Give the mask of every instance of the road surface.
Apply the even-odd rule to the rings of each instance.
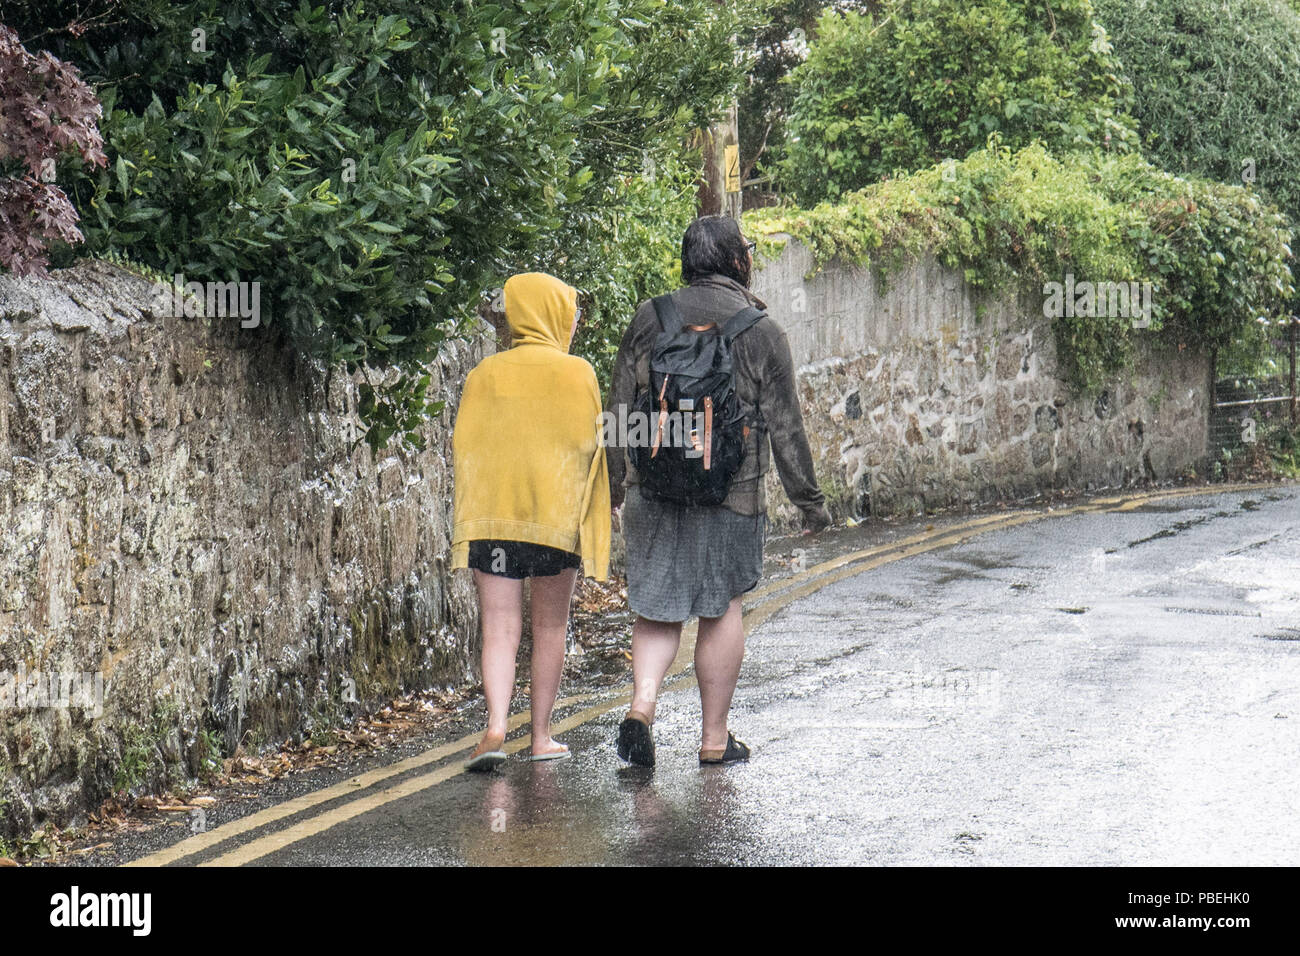
[[[766,585],[747,605],[749,648],[733,709],[732,727],[755,751],[747,765],[702,768],[697,765],[699,703],[687,668],[661,699],[656,727],[659,761],[654,771],[622,767],[612,747],[623,703],[594,697],[573,703],[563,735],[576,756],[562,763],[530,764],[519,752],[490,777],[459,772],[468,739],[420,759],[185,840],[143,863],[288,865],[521,864],[950,864],[1183,865],[1300,863],[1300,488],[1287,486],[1230,493],[1170,495],[1025,514],[986,516],[836,558],[819,552],[800,573]]]

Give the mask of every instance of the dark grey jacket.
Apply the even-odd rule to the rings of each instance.
[[[830,523],[814,470],[798,400],[792,358],[785,333],[774,320],[766,316],[736,339],[732,347],[738,398],[754,411],[745,459],[722,505],[739,514],[753,515],[766,512],[763,477],[769,467],[769,454],[775,456],[778,474],[791,501],[804,513],[804,527],[817,532]],[[642,303],[624,334],[615,364],[606,409],[616,415],[621,404],[632,410],[637,389],[648,387],[650,348],[661,329],[652,301]],[[674,293],[674,301],[686,325],[722,324],[747,305],[766,306],[737,281],[714,274]],[[624,485],[636,485],[637,478],[623,447],[607,448],[612,503],[616,508],[624,499]]]

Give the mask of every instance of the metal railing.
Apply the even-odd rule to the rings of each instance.
[[[1290,316],[1279,320],[1261,322],[1268,326],[1264,362],[1249,369],[1222,368],[1216,355],[1209,427],[1210,452],[1218,457],[1225,451],[1234,453],[1257,442],[1265,431],[1287,423],[1293,428],[1300,424],[1300,395],[1297,390],[1297,346],[1300,341],[1300,316]]]

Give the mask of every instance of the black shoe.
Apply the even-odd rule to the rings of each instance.
[[[623,760],[642,767],[653,767],[655,763],[655,750],[650,724],[638,713],[635,717],[631,713],[620,723],[617,750],[619,757]]]
[[[738,740],[729,731],[727,747],[722,751],[700,751],[699,758],[700,765],[729,763],[748,759],[751,754],[749,747],[742,741]]]

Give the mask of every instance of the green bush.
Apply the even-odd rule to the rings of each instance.
[[[1300,97],[1300,16],[1282,0],[1096,0],[1097,16],[1103,22],[1136,93],[1133,111],[1140,123],[1146,154],[1163,169],[1236,184],[1251,181],[1295,221],[1300,220]]]
[[[763,16],[742,42],[754,53],[747,80],[738,97],[740,148],[743,165],[748,168],[752,164],[760,175],[766,176],[777,168],[784,152],[787,119],[792,108],[796,89],[786,78],[806,57],[808,39],[815,35],[817,22],[827,4],[825,0],[766,0]],[[875,0],[838,0],[837,7],[844,9],[868,9]]]
[[[1170,340],[1203,350],[1221,348],[1255,327],[1259,315],[1280,313],[1292,293],[1290,234],[1285,216],[1244,188],[1167,174],[1134,154],[1111,156],[1076,154],[1056,160],[1038,143],[1015,152],[994,142],[959,162],[938,165],[849,194],[838,204],[824,203],[810,210],[776,209],[747,214],[746,228],[757,235],[791,234],[809,246],[819,266],[835,260],[878,268],[884,275],[928,250],[986,294],[1024,293],[1032,303],[1042,303],[1045,282],[1061,282],[1067,272],[1083,282],[1152,282],[1152,327]],[[1130,360],[1134,337],[1151,332],[1133,329],[1130,318],[1074,315],[1053,320],[1062,376],[1077,389],[1094,392]]]
[[[797,91],[787,131],[786,155],[778,177],[784,189],[805,205],[833,198],[889,176],[916,170],[948,158],[961,159],[996,132],[1013,149],[1040,140],[1053,151],[1089,149],[1129,150],[1137,144],[1134,122],[1126,112],[1130,92],[1119,74],[1118,64],[1087,0],[1059,0],[1051,4],[1011,0],[884,0],[873,14],[827,12],[821,17],[807,59],[789,76]]]
[[[604,392],[623,332],[639,302],[677,287],[680,281],[680,243],[682,234],[696,214],[698,159],[697,155],[669,154],[640,173],[629,174],[608,187],[610,194],[605,207],[590,215],[575,219],[561,236],[561,245],[575,250],[563,269],[566,280],[583,289],[601,290],[599,295],[584,296],[584,314],[572,350],[593,362]]]
[[[613,246],[595,224],[609,219],[649,156],[671,168],[689,130],[708,121],[740,79],[730,40],[741,21],[732,6],[707,0],[516,0],[499,3],[331,0],[130,0],[119,7],[111,0],[82,3],[18,3],[11,13],[24,36],[56,28],[44,41],[101,85],[109,169],[100,175],[73,175],[65,186],[80,211],[90,253],[123,255],[166,274],[184,273],[187,280],[258,281],[268,320],[316,356],[363,369],[396,366],[401,374],[363,387],[362,400],[372,446],[398,435],[418,443],[417,430],[430,406],[421,366],[512,270],[545,267],[573,282],[572,263],[601,323],[627,320],[605,304],[625,301],[628,269],[596,267],[602,257],[642,263],[645,246]],[[640,228],[680,234],[680,207],[644,201]],[[77,8],[90,24],[82,31],[62,29]],[[637,271],[645,288],[664,279]],[[196,49],[195,29],[203,30],[205,51]],[[638,225],[619,230],[635,243]]]

